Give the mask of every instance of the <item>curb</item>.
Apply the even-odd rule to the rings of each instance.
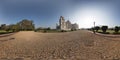
[[[115,35],[105,34],[97,33],[96,31],[95,35],[97,35],[107,37],[119,38],[120,38],[120,35]],[[95,34],[91,31],[87,31],[89,32]]]
[[[0,37],[4,37],[12,35],[18,32],[16,32],[12,33],[4,34],[0,35]]]

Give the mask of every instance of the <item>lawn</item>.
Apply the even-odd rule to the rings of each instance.
[[[114,34],[116,32],[113,30],[107,30],[106,32],[110,34]],[[103,30],[99,30],[97,31],[101,33],[102,31]],[[119,34],[120,32],[120,31],[118,32]]]
[[[11,33],[13,32],[11,31],[0,30],[0,34],[4,34]]]
[[[38,32],[47,33],[51,33],[52,31],[52,33],[56,32],[60,32],[56,30],[37,30],[34,32]]]
[[[36,32],[48,33],[55,33],[66,32],[71,32],[71,30],[66,31],[64,30],[60,30],[52,29],[50,30],[39,30]]]
[[[114,33],[114,30],[108,30],[105,32],[109,32],[110,34]],[[98,30],[98,32],[104,32],[102,30]]]

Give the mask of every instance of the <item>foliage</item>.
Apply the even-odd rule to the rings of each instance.
[[[97,32],[99,32],[97,31],[101,28],[99,26],[95,26],[96,33]]]
[[[29,31],[34,30],[35,27],[34,26],[33,21],[32,21],[25,19],[17,23],[19,27],[20,30],[25,31]]]
[[[46,30],[42,31],[45,33],[48,31]]]
[[[4,34],[11,33],[13,32],[11,31],[0,30],[0,34]]]
[[[29,31],[34,30],[35,27],[34,26],[33,21],[32,21],[25,19],[15,24],[11,24],[9,25],[3,24],[0,26],[0,30],[4,30],[8,32],[9,31],[16,32],[25,30],[23,31]]]
[[[117,26],[116,25],[114,30],[117,34],[119,32],[120,28],[120,27]]]
[[[49,27],[45,30],[51,30],[51,28]]]
[[[6,24],[1,24],[1,30],[5,30],[6,28]]]
[[[101,28],[104,34],[105,32],[106,34],[106,32],[108,28],[108,26],[102,26]]]
[[[65,30],[61,30],[61,32],[68,32]]]

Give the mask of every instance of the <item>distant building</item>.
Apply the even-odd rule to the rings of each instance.
[[[71,29],[76,30],[80,29],[79,28],[78,24],[77,23],[73,24],[68,20],[66,22],[63,16],[60,16],[59,23],[60,24],[56,24],[56,29],[63,30],[73,30]]]

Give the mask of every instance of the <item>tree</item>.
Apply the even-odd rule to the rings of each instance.
[[[6,30],[6,24],[2,24],[1,26],[1,30]]]
[[[33,21],[25,19],[23,20],[18,23],[20,30],[34,30],[35,28],[33,22]]]
[[[117,26],[116,25],[114,30],[117,34],[119,32],[120,28],[120,27]]]
[[[28,30],[26,31],[30,30],[34,30],[35,29],[35,25],[34,25],[32,20],[29,20],[25,19],[21,21],[16,24],[11,24],[9,25],[3,24],[0,26],[0,30],[10,31],[10,30],[14,32],[16,32],[22,30]]]
[[[108,29],[108,26],[102,26],[101,28],[104,34],[105,32],[106,34],[106,30]]]
[[[91,31],[93,31],[94,35],[95,33],[95,28],[93,27],[92,26]]]
[[[47,30],[51,30],[51,28],[49,27],[47,28],[45,29]]]
[[[9,24],[9,29],[13,32],[18,32],[19,30],[19,25],[17,24],[11,24],[10,26]]]
[[[10,26],[8,26],[10,25],[6,26],[5,31],[8,31],[6,32],[10,31]]]
[[[98,26],[95,27],[96,32],[99,32],[97,31],[101,28]]]

